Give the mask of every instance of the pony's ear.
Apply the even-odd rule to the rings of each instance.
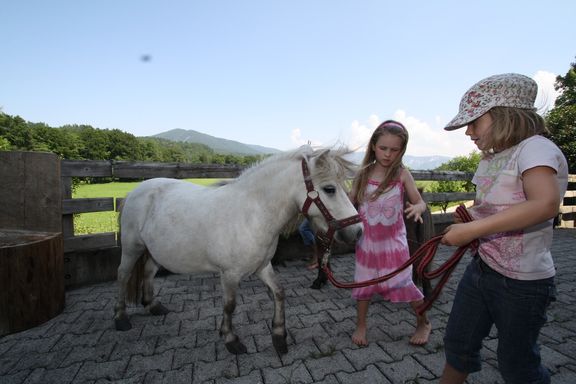
[[[310,145],[308,144],[304,144],[306,145],[302,145],[298,148],[297,153],[301,154],[306,160],[306,161],[310,161],[309,160],[312,155],[313,157],[314,151]]]
[[[321,149],[316,156],[320,161],[320,159],[322,160],[326,159],[326,158],[329,154],[330,153],[330,149]]]
[[[313,155],[314,161],[316,165],[320,168],[325,168],[329,161],[330,155],[330,149],[321,149],[316,151]]]

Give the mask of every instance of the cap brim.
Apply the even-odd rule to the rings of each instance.
[[[444,128],[444,130],[450,131],[458,129],[463,127],[467,125],[474,120],[472,119],[468,119],[464,120],[462,116],[458,115],[448,123]]]
[[[455,125],[450,125],[445,127],[444,130],[448,131],[452,131],[463,127],[467,125],[469,123],[466,123],[466,124],[454,126]]]
[[[444,130],[450,131],[458,129],[468,125],[472,122],[480,117],[492,107],[487,107],[481,108],[475,110],[473,116],[463,111],[461,111],[445,126]]]

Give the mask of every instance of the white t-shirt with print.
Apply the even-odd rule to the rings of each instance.
[[[474,205],[470,210],[471,215],[476,219],[487,217],[526,200],[522,183],[522,172],[538,166],[547,166],[555,170],[561,198],[563,198],[567,188],[568,172],[567,161],[558,147],[551,141],[541,136],[537,135],[526,139],[515,146],[501,152],[490,155],[481,160],[472,181],[476,186],[476,197]],[[480,239],[479,253],[484,262],[496,271],[510,278],[521,280],[532,280],[548,278],[555,275],[555,268],[550,250],[553,234],[553,218],[547,221],[521,230],[494,234]]]

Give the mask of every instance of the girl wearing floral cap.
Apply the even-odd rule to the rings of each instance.
[[[555,268],[550,251],[553,231],[553,222],[567,187],[568,169],[565,157],[556,145],[540,135],[546,131],[544,120],[533,108],[538,86],[531,78],[517,74],[503,74],[489,77],[479,82],[467,91],[460,102],[459,113],[444,129],[453,130],[467,126],[465,133],[476,145],[483,155],[472,181],[476,186],[476,198],[470,213],[475,220],[466,223],[456,214],[454,218],[455,223],[447,228],[441,241],[444,245],[461,246],[479,238],[479,248],[459,283],[444,337],[446,362],[440,384],[464,383],[469,373],[481,370],[480,352],[483,339],[489,335],[492,326],[496,326],[498,338],[497,354],[499,369],[506,383],[550,383],[549,373],[542,365],[537,341],[540,331],[546,320],[546,312],[550,302],[555,300]]]

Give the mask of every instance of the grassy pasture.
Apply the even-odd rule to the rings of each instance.
[[[118,215],[116,212],[108,211],[106,212],[96,212],[76,214],[74,218],[74,225],[75,235],[118,231]],[[120,198],[124,197],[141,182],[113,182],[102,184],[82,184],[77,187],[73,194],[73,198],[88,198],[109,197]],[[203,179],[196,178],[184,180],[200,185],[208,186],[223,179]],[[430,182],[426,181],[417,181],[417,185],[425,190]],[[433,211],[438,210],[433,208]]]
[[[106,232],[114,232],[118,230],[118,215],[116,212],[108,211],[106,212],[95,212],[76,214],[74,218],[74,225],[75,235]],[[73,194],[73,198],[88,198],[111,197],[120,198],[125,197],[131,191],[138,186],[140,182],[114,182],[103,184],[82,184],[77,187]],[[210,185],[222,179],[187,179],[185,180],[200,185]]]

